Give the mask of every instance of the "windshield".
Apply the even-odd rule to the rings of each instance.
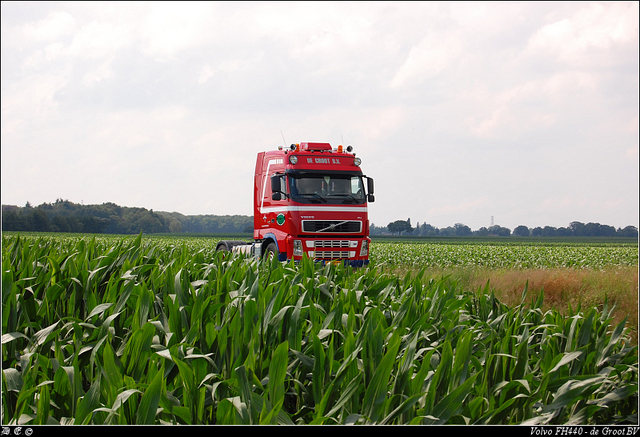
[[[318,203],[363,203],[365,200],[365,196],[362,179],[361,175],[341,174],[324,175],[314,174],[289,174],[289,187],[291,195],[297,202]]]

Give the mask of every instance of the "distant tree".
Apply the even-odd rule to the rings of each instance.
[[[182,225],[179,220],[174,219],[170,219],[169,228],[170,232],[175,233],[180,233],[182,230]]]
[[[551,236],[555,236],[555,234],[556,228],[548,225],[545,226],[541,227],[540,228],[540,236],[546,237]]]
[[[416,226],[414,229],[413,233],[414,235],[425,236],[432,236],[437,235],[438,231],[438,229],[429,224],[428,225],[425,221],[422,225],[418,224]]]
[[[638,228],[635,227],[630,225],[622,229],[618,229],[616,233],[617,235],[618,236],[623,237],[638,238],[639,234],[638,232]]]
[[[571,229],[573,237],[574,236],[585,236],[586,234],[586,229],[585,224],[577,221],[574,221],[570,223],[569,228]]]
[[[513,231],[513,235],[518,236],[528,237],[530,235],[530,231],[528,227],[523,225],[521,225],[516,227]]]
[[[26,230],[26,221],[23,216],[18,209],[10,209],[3,206],[2,215],[2,231],[15,231]]]
[[[471,229],[467,226],[461,223],[456,223],[454,226],[454,232],[455,236],[468,236],[472,235],[472,233]]]
[[[67,218],[61,215],[57,215],[51,219],[51,230],[54,232],[72,232],[71,228],[67,219]]]
[[[27,220],[30,231],[43,232],[50,232],[50,223],[48,218],[46,214],[42,209],[35,208],[27,215]]]
[[[616,230],[611,226],[606,225],[602,225],[599,223],[595,223],[591,222],[584,225],[583,235],[593,237],[609,237],[616,236]]]
[[[600,232],[600,236],[607,237],[614,237],[617,235],[616,230],[613,226],[607,225],[601,225]]]
[[[556,236],[571,236],[573,235],[573,231],[569,228],[565,227],[561,227],[556,229]]]
[[[489,235],[489,231],[486,227],[482,227],[480,228],[474,232],[474,235],[484,237]]]
[[[79,222],[81,227],[81,232],[90,233],[103,233],[109,224],[108,220],[103,218],[92,216],[83,216],[78,218],[77,222]]]
[[[424,223],[423,228],[423,235],[428,236],[435,236],[439,234],[439,230],[438,228],[426,223]]]
[[[398,234],[399,236],[402,232],[406,232],[409,233],[413,232],[413,229],[410,224],[409,221],[397,220],[393,222],[392,222],[387,225],[387,229],[393,234]]]
[[[540,227],[535,227],[531,232],[531,236],[537,237],[542,236],[543,229]]]
[[[371,223],[369,227],[370,233],[370,235],[379,235],[384,231],[382,230],[386,228],[382,228],[377,226],[373,223]]]
[[[122,207],[112,203],[105,203],[101,205],[88,205],[76,204],[59,198],[53,203],[45,203],[34,208],[29,202],[23,207],[2,204],[2,230],[7,231],[42,231],[67,232],[136,234],[140,232],[149,233],[188,232],[195,233],[200,232],[213,233],[218,232],[239,233],[253,227],[253,216],[217,216],[213,215],[187,216],[177,213],[156,212],[142,208]]]
[[[392,234],[399,233],[400,231],[399,226],[395,223],[397,222],[390,222],[387,226],[388,231],[392,233]]]
[[[447,226],[449,227],[439,229],[439,235],[442,236],[455,236],[455,228],[451,226]]]
[[[507,228],[499,226],[500,225],[495,225],[488,228],[488,230],[490,235],[504,236],[508,236],[511,234],[511,230]]]

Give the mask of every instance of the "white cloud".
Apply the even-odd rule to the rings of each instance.
[[[197,81],[199,85],[200,85],[204,84],[207,80],[213,76],[216,70],[209,65],[204,65],[200,70]]]
[[[529,49],[538,52],[546,52],[555,56],[559,61],[577,65],[592,64],[601,60],[601,56],[607,56],[606,50],[611,49],[613,45],[627,44],[637,42],[638,28],[638,2],[622,2],[605,5],[600,3],[589,3],[580,8],[571,17],[563,18],[541,27],[531,38],[529,42]]]
[[[593,93],[597,90],[598,80],[593,74],[581,71],[566,70],[540,79],[527,81],[494,93],[489,92],[486,88],[475,86],[467,96],[467,101],[479,109],[465,119],[472,133],[480,138],[512,137],[529,131],[549,128],[563,119],[572,107],[585,105],[594,99]]]
[[[419,44],[411,48],[406,59],[394,77],[391,82],[391,87],[409,87],[418,85],[452,68],[457,60],[461,52],[461,44],[455,36],[443,38],[433,35],[429,35],[421,40]]]
[[[69,35],[76,29],[76,21],[70,13],[64,12],[53,12],[47,16],[47,18],[41,20],[36,23],[31,23],[25,24],[22,28],[22,33],[27,40],[35,42],[45,42],[54,41],[63,36]]]
[[[26,76],[18,82],[5,87],[3,92],[2,103],[3,127],[5,122],[10,122],[15,123],[14,117],[18,118],[33,117],[39,117],[50,114],[57,108],[57,103],[54,99],[55,93],[67,83],[66,77],[50,74],[35,74]]]
[[[146,15],[140,24],[140,34],[142,41],[142,53],[163,60],[173,60],[176,54],[183,50],[199,46],[211,41],[210,37],[215,34],[215,29],[219,26],[224,25],[215,14],[214,4],[207,2],[161,2],[153,4],[151,11]]]
[[[71,44],[67,47],[66,52],[68,56],[85,58],[86,59],[102,59],[106,57],[112,57],[118,50],[132,44],[132,36],[130,31],[127,27],[103,22],[92,21],[83,26],[74,36]]]
[[[311,59],[314,57],[319,56],[325,59],[329,56],[342,55],[346,53],[352,53],[351,50],[364,49],[366,44],[370,43],[370,31],[371,24],[365,17],[359,16],[354,16],[349,18],[345,18],[338,20],[331,20],[324,23],[322,27],[312,26],[306,30],[307,36],[298,39],[300,44],[291,52],[292,56],[302,56],[306,59]],[[315,22],[321,22],[316,16]]]

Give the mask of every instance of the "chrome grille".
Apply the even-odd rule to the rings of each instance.
[[[314,243],[314,247],[317,248],[346,248],[350,247],[350,241],[348,240],[316,240]]]
[[[362,230],[362,221],[350,221],[328,220],[302,220],[302,226],[303,232],[316,233],[360,233]]]
[[[315,259],[327,260],[328,259],[348,259],[349,257],[349,251],[316,251],[315,254]]]

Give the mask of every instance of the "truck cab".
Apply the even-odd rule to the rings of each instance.
[[[368,264],[370,241],[369,234],[368,203],[374,202],[374,188],[372,179],[364,175],[360,167],[361,161],[350,147],[339,146],[335,149],[328,143],[316,143],[306,142],[258,154],[255,168],[254,183],[254,242],[251,246],[236,244],[231,250],[251,253],[257,257],[277,257],[280,261],[300,260],[304,255],[319,262],[343,263],[357,267]]]

